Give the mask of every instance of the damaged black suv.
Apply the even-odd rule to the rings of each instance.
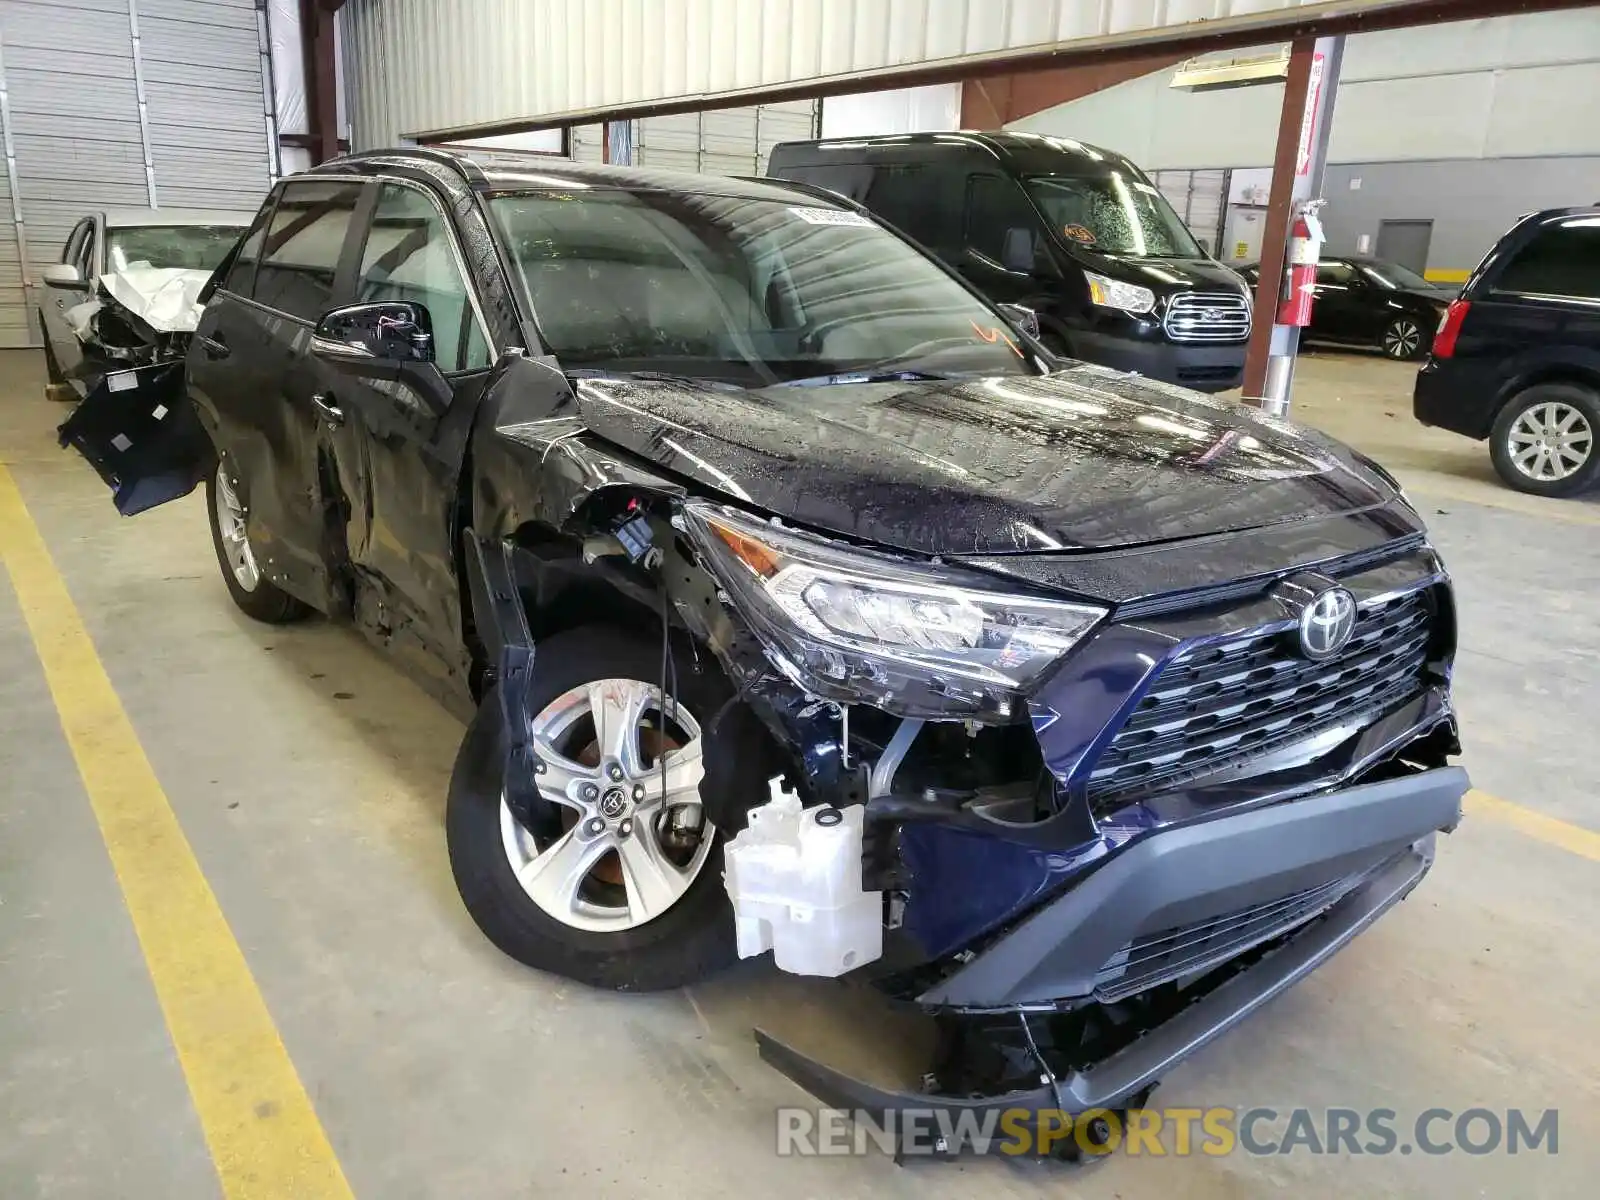
[[[414,150],[352,155],[281,183],[212,280],[187,358],[112,374],[62,427],[133,513],[203,486],[224,583],[244,612],[277,623],[316,611],[349,621],[473,715],[456,763],[445,830],[460,895],[489,939],[520,961],[602,987],[672,987],[771,946],[780,968],[863,979],[937,1017],[945,1040],[925,1094],[885,1093],[763,1038],[767,1058],[833,1104],[1083,1109],[1134,1103],[1165,1069],[1310,971],[1409,892],[1431,866],[1436,832],[1455,827],[1465,787],[1449,690],[1456,629],[1449,580],[1412,507],[1377,465],[1311,432],[1172,386],[1053,357],[955,275],[839,197],[803,185],[572,166],[487,170],[450,154]]]

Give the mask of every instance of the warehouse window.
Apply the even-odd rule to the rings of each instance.
[[[307,181],[287,184],[270,224],[256,281],[254,298],[260,303],[313,323],[331,307],[336,273],[345,238],[362,184]]]
[[[397,184],[382,185],[363,253],[357,293],[358,302],[401,301],[425,305],[431,318],[436,360],[441,369],[447,371],[474,369],[489,366],[490,355],[469,302],[467,284],[457,264],[442,214],[422,192]]]
[[[1584,218],[1543,229],[1504,269],[1497,285],[1500,290],[1536,294],[1600,300],[1600,219]]]

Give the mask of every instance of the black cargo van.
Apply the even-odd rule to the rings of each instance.
[[[868,137],[779,144],[772,152],[768,174],[825,187],[859,203],[933,252],[996,302],[1025,305],[1038,313],[1043,342],[1059,353],[1204,391],[1222,391],[1240,384],[1251,317],[1251,296],[1241,277],[1206,254],[1148,176],[1122,155],[1068,139],[1023,132],[961,132]]]

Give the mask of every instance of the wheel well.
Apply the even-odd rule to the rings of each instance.
[[[1569,364],[1555,364],[1536,368],[1515,380],[1504,389],[1494,411],[1494,420],[1520,394],[1536,386],[1555,383],[1566,383],[1582,387],[1600,394],[1600,372],[1579,365]]]

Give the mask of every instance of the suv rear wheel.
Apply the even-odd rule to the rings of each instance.
[[[1595,436],[1600,429],[1600,394],[1578,384],[1554,383],[1533,386],[1509,400],[1496,419],[1491,436],[1491,452],[1497,472],[1508,485],[1523,492],[1556,497],[1575,495],[1591,488],[1600,480],[1600,455],[1596,455]]]

